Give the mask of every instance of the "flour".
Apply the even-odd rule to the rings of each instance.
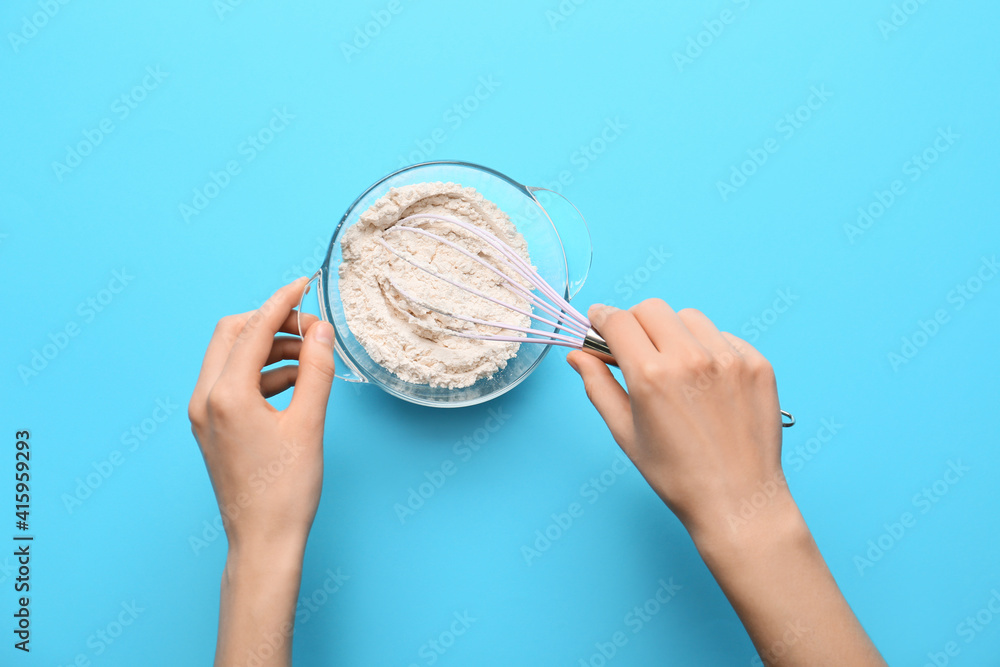
[[[430,310],[426,305],[458,315],[525,327],[530,326],[530,318],[457,288],[417,268],[379,244],[379,238],[419,264],[427,266],[450,279],[530,312],[528,301],[504,287],[505,281],[492,271],[439,242],[416,233],[390,230],[400,219],[417,214],[447,216],[484,229],[509,245],[530,263],[526,242],[506,214],[473,188],[453,183],[433,182],[394,188],[374,203],[344,235],[342,242],[343,259],[339,272],[339,289],[349,329],[374,361],[407,382],[454,389],[466,387],[505,368],[508,360],[517,354],[519,343],[476,340],[453,335],[446,328],[487,335],[521,336],[516,332],[463,321]],[[511,276],[499,253],[482,240],[456,225],[427,219],[405,223],[441,236]]]

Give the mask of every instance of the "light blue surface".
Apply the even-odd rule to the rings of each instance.
[[[959,624],[985,607],[1000,584],[997,324],[1000,278],[974,283],[981,265],[1000,251],[997,215],[1000,6],[991,2],[848,0],[832,3],[563,1],[498,3],[240,3],[219,14],[223,2],[119,3],[15,0],[0,7],[0,129],[0,280],[3,284],[4,466],[13,467],[14,431],[32,431],[32,653],[13,650],[13,557],[0,558],[0,603],[5,619],[1,664],[206,665],[213,651],[224,537],[210,540],[217,507],[184,411],[215,320],[254,307],[286,280],[313,271],[344,208],[372,182],[407,162],[452,157],[488,165],[531,185],[557,182],[591,220],[595,244],[594,272],[579,299],[627,305],[651,296],[702,309],[722,327],[751,339],[775,364],[783,406],[799,418],[785,442],[789,482],[843,591],[891,664],[922,665],[955,641],[954,665],[994,665],[1000,650],[1000,616],[977,632]],[[630,638],[608,665],[751,665],[755,650],[680,526],[632,469],[596,497],[581,487],[613,465],[617,450],[558,351],[524,384],[492,404],[446,413],[407,405],[369,388],[336,384],[327,425],[325,487],[307,555],[303,596],[321,590],[330,569],[350,578],[300,625],[294,641],[298,665],[430,665],[424,645],[466,610],[475,620],[436,665],[581,665],[619,629]],[[529,567],[520,550],[573,502],[583,503],[583,515]],[[449,458],[459,470],[402,525],[393,509]],[[898,178],[905,190],[853,244],[845,228]],[[637,634],[625,616],[671,579],[683,587]],[[180,210],[232,160],[240,172],[188,222]],[[940,309],[948,319],[909,362],[894,368],[890,358]],[[771,148],[767,161],[725,201],[717,185],[749,156]],[[103,122],[113,130],[68,174],[52,166]],[[915,182],[910,161],[949,129],[959,136]],[[491,409],[510,417],[467,461],[452,448],[465,437],[481,438]],[[120,463],[81,504],[67,507],[67,498],[116,452]],[[951,461],[969,468],[933,505],[917,496],[944,478]],[[276,111],[293,116],[261,151],[242,143],[269,125]],[[98,639],[133,601],[142,611],[111,645]],[[826,93],[797,129],[781,119],[809,102],[814,87]],[[389,23],[354,54],[343,49],[373,20]],[[0,491],[13,535],[13,471],[4,469]],[[898,541],[882,535],[906,511],[915,521]],[[880,539],[891,548],[869,568],[857,561]],[[37,374],[21,378],[35,351],[52,356]],[[677,61],[691,40],[707,43],[690,63]],[[982,289],[959,309],[956,284]],[[146,82],[134,110],[115,102]],[[917,11],[887,33],[896,6]],[[837,422],[832,440],[822,420]]]

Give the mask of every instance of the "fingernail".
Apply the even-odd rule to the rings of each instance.
[[[315,333],[315,339],[319,342],[327,344],[332,348],[333,346],[333,328],[329,323],[322,321],[318,321],[314,326],[316,330]]]
[[[591,320],[603,320],[609,313],[615,311],[614,307],[599,303],[596,303],[592,305],[588,311],[588,315]]]
[[[568,363],[573,369],[575,371],[579,374],[580,370],[577,363],[574,358],[572,354],[567,355],[566,359]]]

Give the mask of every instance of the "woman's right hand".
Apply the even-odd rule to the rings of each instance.
[[[845,600],[824,561],[788,489],[781,467],[782,426],[774,372],[764,357],[748,343],[728,333],[720,332],[703,313],[689,309],[676,312],[661,300],[653,298],[626,311],[602,306],[590,308],[591,323],[605,338],[624,375],[628,391],[621,386],[604,363],[583,351],[571,352],[567,360],[581,375],[588,394],[617,441],[651,486],[683,523],[712,573],[742,621],[766,665],[825,665],[880,666],[885,664]]]
[[[614,437],[653,488],[696,539],[730,523],[729,517],[738,517],[741,503],[763,489],[773,506],[792,503],[781,469],[781,419],[774,373],[768,361],[748,343],[731,334],[720,332],[703,313],[689,308],[675,313],[664,301],[652,298],[626,311],[596,304],[589,313],[593,326],[606,338],[624,375],[629,392],[622,388],[606,365],[587,353],[575,351],[568,356],[569,363],[581,374],[588,396],[604,419]]]

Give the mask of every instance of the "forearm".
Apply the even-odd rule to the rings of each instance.
[[[701,554],[743,623],[766,665],[849,665],[864,666],[885,664],[841,593],[791,496],[781,493],[749,518],[730,516],[715,522],[715,529],[699,531],[694,537]]]
[[[300,585],[304,547],[295,546],[270,549],[230,549],[222,578],[217,650],[215,660],[216,667],[241,667],[249,664],[264,667],[286,667],[291,665],[291,652],[295,610]]]

